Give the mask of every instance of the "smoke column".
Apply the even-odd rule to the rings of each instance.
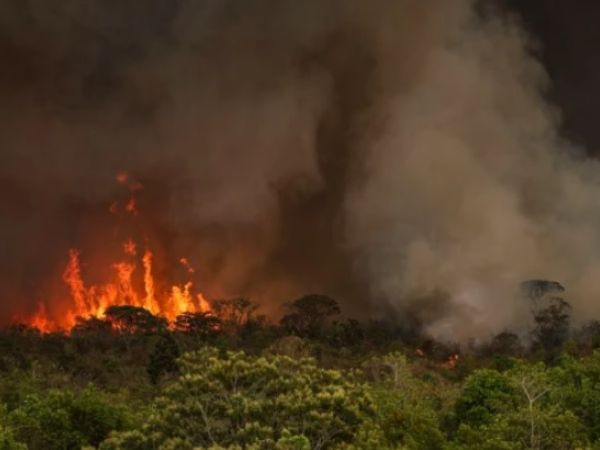
[[[585,318],[600,312],[595,303],[600,262],[600,177],[597,164],[560,137],[560,114],[543,98],[549,81],[532,52],[535,45],[511,15],[487,3],[464,0],[330,0],[250,0],[63,1],[57,6],[41,0],[6,0],[0,3],[0,92],[3,100],[0,106],[0,262],[1,316],[33,310],[39,300],[51,307],[63,288],[60,275],[68,247],[77,245],[85,256],[99,253],[98,237],[120,232],[105,216],[107,203],[115,194],[114,175],[125,169],[144,184],[144,196],[139,199],[148,238],[156,242],[165,261],[187,255],[199,267],[197,284],[211,297],[247,295],[275,314],[281,303],[303,293],[319,291],[337,297],[350,314],[375,317],[393,313],[398,320],[421,322],[433,336],[455,340],[486,336],[505,327],[522,327],[525,307],[514,294],[519,281],[530,278],[556,279],[566,285],[575,313]]]

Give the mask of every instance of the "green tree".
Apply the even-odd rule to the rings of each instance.
[[[582,360],[569,357],[562,357],[557,366],[550,371],[549,376],[552,380],[553,388],[548,394],[548,402],[563,409],[572,411],[584,425],[589,439],[593,442],[600,441],[600,351],[596,350],[591,357]]]
[[[559,402],[553,400],[551,394],[559,389],[550,376],[551,372],[546,369],[543,364],[530,365],[521,364],[509,371],[501,374],[486,370],[477,371],[469,378],[457,403],[457,410],[466,405],[461,414],[455,414],[459,421],[452,448],[495,450],[508,449],[557,450],[570,450],[578,448],[586,448],[588,441],[581,422],[573,412],[562,407]]]
[[[5,426],[0,426],[0,450],[28,450],[27,446],[23,443],[19,442],[15,439],[13,431],[9,428],[3,427]]]
[[[93,388],[89,388],[76,395],[70,391],[60,390],[50,390],[42,394],[27,395],[19,407],[9,413],[9,420],[16,434],[16,438],[27,445],[28,450],[73,449],[78,449],[86,445],[97,445],[106,438],[110,431],[124,428],[126,421],[124,409]]]
[[[180,361],[181,377],[166,389],[164,395],[156,400],[153,411],[139,434],[126,434],[132,448],[156,448],[177,441],[177,449],[205,448],[214,445],[227,446],[238,445],[246,449],[255,444],[262,449],[275,448],[279,440],[291,436],[304,436],[310,443],[312,449],[329,449],[340,443],[351,442],[363,422],[374,415],[373,404],[364,386],[352,380],[350,374],[318,368],[312,359],[295,360],[282,356],[252,358],[241,352],[227,352],[221,355],[216,349],[206,348],[196,352],[184,354]],[[122,439],[122,435],[115,435],[102,446],[102,450],[113,449],[115,440]],[[301,443],[301,438],[293,438]]]
[[[176,361],[180,354],[177,343],[170,334],[163,334],[155,344],[153,349],[150,354],[147,369],[148,376],[152,384],[157,384],[162,374],[175,373],[179,370]]]
[[[495,415],[514,410],[518,404],[519,396],[517,388],[510,378],[494,370],[483,369],[475,372],[468,377],[460,395],[455,404],[454,411],[456,423],[477,427],[491,423]]]
[[[15,434],[10,424],[10,420],[8,415],[6,406],[1,404],[0,405],[0,450],[28,450],[26,445],[16,439]]]
[[[399,352],[394,352],[383,356],[371,358],[364,365],[366,372],[375,382],[371,384],[371,393],[376,402],[377,420],[383,432],[385,438],[379,445],[390,445],[412,450],[435,450],[442,449],[446,443],[445,437],[441,429],[439,413],[443,402],[433,384],[425,382],[415,377],[406,356]]]

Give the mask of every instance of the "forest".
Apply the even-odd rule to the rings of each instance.
[[[103,450],[269,449],[278,450],[337,449],[474,449],[495,450],[522,449],[600,449],[600,322],[592,321],[576,328],[571,322],[571,308],[559,283],[535,280],[521,284],[525,300],[531,303],[531,328],[525,336],[507,330],[485,341],[461,345],[434,341],[418,328],[385,321],[345,319],[337,301],[325,295],[309,294],[288,303],[284,317],[276,324],[261,315],[259,306],[244,298],[212,301],[212,313],[183,313],[172,324],[142,308],[124,305],[109,307],[103,318],[80,318],[70,333],[44,333],[25,325],[8,326],[0,333],[0,450],[98,449]]]

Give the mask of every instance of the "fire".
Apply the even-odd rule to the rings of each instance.
[[[136,244],[130,239],[123,244],[123,249],[124,253],[131,256],[135,256],[136,254]]]
[[[144,254],[142,261],[143,261],[144,273],[144,285],[146,296],[145,295],[144,307],[152,313],[156,315],[159,311],[159,307],[156,301],[155,294],[154,280],[152,274],[152,262],[153,254],[148,249]]]
[[[181,264],[189,273],[194,273],[195,271],[195,269],[191,267],[189,262],[187,258],[183,257],[179,259]]]
[[[447,361],[441,364],[441,366],[447,369],[452,369],[456,368],[460,358],[458,354],[454,354],[449,357]]]
[[[90,318],[102,318],[108,307],[116,305],[128,305],[145,308],[153,314],[162,316],[171,322],[180,314],[188,312],[210,312],[211,308],[203,294],[195,291],[191,280],[165,287],[166,282],[157,283],[153,270],[155,255],[146,243],[142,245],[131,237],[121,244],[123,255],[109,266],[111,275],[105,283],[91,284],[86,283],[82,267],[80,250],[73,248],[68,251],[68,260],[61,277],[68,287],[69,295],[60,311],[48,311],[44,303],[40,303],[35,314],[27,320],[28,324],[44,332],[63,330],[70,330],[77,322],[77,317]],[[124,211],[134,215],[138,213],[134,192],[142,188],[141,184],[131,180],[131,176],[126,171],[116,175],[116,180],[121,184],[126,184],[129,191],[129,198],[124,207]],[[182,271],[189,276],[195,273],[186,257],[181,257],[179,261]],[[110,210],[114,213],[118,208],[118,202],[112,202]]]
[[[124,184],[128,181],[129,177],[129,176],[128,172],[124,171],[120,171],[122,172],[117,173],[116,178],[115,176],[117,182],[123,184]]]
[[[126,212],[133,215],[137,215],[138,211],[135,197],[131,197],[126,204],[125,207]]]
[[[179,285],[173,285],[164,295],[158,295],[153,270],[153,254],[148,248],[138,260],[135,252],[130,252],[132,240],[123,244],[124,254],[130,259],[116,262],[112,266],[114,279],[101,285],[86,285],[82,275],[80,252],[76,249],[69,250],[67,264],[62,277],[69,288],[71,303],[60,319],[53,319],[48,315],[44,304],[40,304],[36,313],[28,322],[42,331],[69,330],[75,325],[77,317],[90,317],[101,318],[108,307],[115,305],[130,305],[144,308],[156,315],[160,315],[172,322],[179,315],[186,312],[210,312],[210,306],[203,294],[194,292],[192,280]],[[140,272],[143,283],[142,293],[136,287],[136,272]],[[142,271],[137,270],[141,266]]]
[[[79,259],[79,252],[75,249],[71,249],[69,252],[69,261],[63,275],[63,279],[69,287],[74,304],[74,309],[70,312],[75,315],[83,315],[88,308],[87,302],[88,292],[82,280]],[[43,305],[40,305],[42,312],[44,312]]]
[[[46,318],[45,308],[43,304],[39,304],[38,309],[36,314],[33,318],[31,322],[31,326],[43,332],[47,332],[51,331],[51,324]]]

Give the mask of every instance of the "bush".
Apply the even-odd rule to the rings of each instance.
[[[111,430],[121,430],[125,424],[125,413],[123,408],[116,406],[105,396],[93,388],[88,388],[77,395],[69,391],[59,390],[51,390],[44,394],[32,394],[27,396],[19,407],[9,413],[9,420],[16,433],[16,438],[27,445],[29,450],[70,449],[77,449],[87,445],[97,446],[105,439]]]

